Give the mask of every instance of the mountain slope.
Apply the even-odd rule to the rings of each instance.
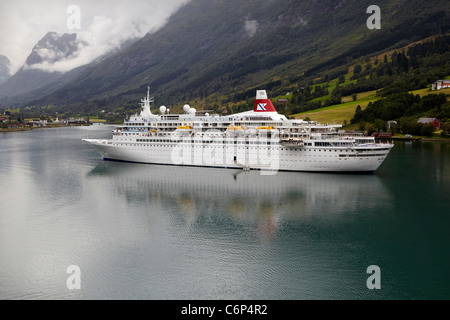
[[[36,104],[61,104],[87,111],[98,108],[125,106],[131,109],[149,84],[158,101],[168,105],[181,104],[191,99],[208,97],[210,101],[225,96],[229,99],[237,95],[242,99],[251,97],[256,85],[269,88],[271,83],[284,81],[293,82],[304,76],[313,76],[323,71],[338,68],[353,59],[387,49],[398,47],[427,36],[450,31],[450,6],[447,2],[415,0],[378,0],[382,13],[382,30],[369,30],[366,26],[366,21],[369,16],[365,11],[372,2],[356,0],[326,0],[322,1],[302,0],[239,1],[235,0],[193,0],[172,16],[165,27],[153,34],[149,34],[133,45],[98,64],[83,71],[68,84],[43,98],[28,102]]]
[[[16,73],[7,80],[0,88],[0,98],[7,101],[7,97],[16,97],[12,100],[19,103],[26,100],[29,96],[34,96],[32,91],[41,92],[50,92],[56,87],[56,83],[62,80],[63,76],[62,72],[48,72],[41,69],[46,66],[54,64],[77,53],[79,42],[76,38],[76,34],[58,34],[54,32],[49,32],[36,44],[27,58],[24,66]],[[22,96],[27,93],[28,95]]]
[[[8,77],[0,86],[0,103],[5,104],[23,105],[30,104],[31,100],[43,97],[51,93],[72,82],[77,75],[82,71],[92,67],[101,61],[115,54],[119,51],[134,43],[137,39],[130,39],[124,42],[119,48],[100,57],[89,64],[78,67],[67,72],[51,71],[57,66],[61,67],[61,63],[66,63],[72,59],[76,58],[79,53],[79,45],[83,46],[84,42],[77,40],[77,34],[60,34],[53,32],[48,32],[34,47],[27,58],[24,66],[17,72],[13,75]],[[0,73],[2,71],[0,62]],[[0,75],[0,84],[1,82],[1,73]]]
[[[6,81],[10,76],[10,70],[9,72],[10,66],[10,62],[8,58],[6,56],[0,55],[0,84]]]

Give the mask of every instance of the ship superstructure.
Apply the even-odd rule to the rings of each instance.
[[[92,144],[105,159],[144,163],[233,168],[260,169],[265,174],[270,174],[279,170],[289,171],[336,172],[373,172],[382,164],[394,144],[388,143],[378,143],[374,137],[366,137],[362,134],[343,132],[340,125],[318,123],[313,121],[291,120],[278,113],[264,90],[257,90],[254,110],[225,116],[200,112],[188,105],[183,106],[183,114],[172,114],[165,106],[161,106],[156,114],[151,111],[152,100],[148,91],[146,97],[141,100],[142,111],[126,120],[124,124],[114,129],[112,139],[82,139]]]

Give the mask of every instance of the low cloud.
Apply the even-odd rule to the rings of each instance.
[[[257,30],[258,30],[259,24],[256,20],[250,20],[246,19],[245,22],[244,28],[247,35],[247,36],[252,37],[256,34]]]
[[[171,15],[190,0],[127,0],[100,0],[94,1],[80,0],[76,1],[46,0],[37,1],[17,0],[1,0],[0,5],[0,53],[11,59],[12,71],[15,72],[24,65],[26,59],[37,42],[46,34],[51,31],[61,34],[68,33],[77,33],[78,50],[69,56],[59,56],[61,52],[49,49],[42,49],[37,52],[45,61],[28,67],[44,70],[50,72],[66,72],[72,69],[89,63],[113,50],[118,49],[125,41],[142,37],[149,32],[154,32],[165,25]],[[80,8],[80,29],[69,29],[67,22],[71,15],[67,12],[67,8],[73,4]]]

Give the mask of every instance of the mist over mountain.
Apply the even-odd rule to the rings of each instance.
[[[70,33],[61,34],[54,32],[48,32],[33,48],[26,60],[24,66],[17,71],[14,75],[5,76],[4,84],[0,85],[0,100],[2,103],[23,105],[40,96],[44,96],[71,82],[78,73],[92,66],[134,43],[135,39],[130,39],[126,41],[118,48],[96,59],[92,62],[88,64],[76,67],[70,67],[70,61],[76,59],[85,43],[77,39],[77,33]],[[65,72],[58,71],[54,71],[54,68],[59,69],[58,64],[64,64],[69,70]],[[1,58],[0,60],[0,71],[1,69]]]
[[[7,80],[10,76],[10,63],[9,59],[5,56],[4,55],[0,55],[0,84],[1,84]]]
[[[20,103],[28,99],[35,96],[35,91],[46,92],[53,90],[57,88],[56,82],[61,80],[63,73],[59,72],[49,72],[44,69],[49,66],[76,55],[79,47],[82,43],[76,40],[76,33],[70,34],[60,34],[53,32],[48,32],[34,47],[27,58],[24,66],[0,86],[0,97],[14,97],[13,102]]]
[[[39,65],[46,64],[54,64],[61,60],[66,59],[76,54],[78,50],[78,47],[83,43],[77,42],[77,36],[75,33],[69,34],[60,34],[53,32],[48,32],[34,47],[31,53],[26,60],[26,66],[33,68],[39,68]]]
[[[156,96],[156,103],[181,104],[192,99],[212,99],[239,97],[245,99],[257,87],[270,89],[274,83],[293,83],[305,77],[311,77],[324,71],[339,67],[355,59],[389,49],[397,48],[432,35],[444,34],[450,30],[450,6],[447,2],[416,0],[380,0],[377,5],[381,8],[382,25],[380,30],[369,30],[366,23],[370,15],[366,12],[372,2],[357,0],[330,0],[318,1],[302,0],[250,1],[226,0],[192,0],[172,16],[166,25],[155,33],[149,34],[128,47],[93,65],[87,66],[62,85],[29,95],[27,99],[20,99],[22,104],[47,104],[62,105],[84,112],[101,108],[132,107],[145,92],[148,85]],[[57,50],[71,55],[69,46]],[[5,84],[0,87],[0,98],[4,90]]]

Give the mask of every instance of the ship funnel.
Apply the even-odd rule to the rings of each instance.
[[[268,99],[267,94],[265,90],[257,90],[256,93],[256,99]]]
[[[254,109],[254,112],[277,112],[271,100],[267,98],[267,94],[265,90],[257,90],[256,93],[256,97]]]

